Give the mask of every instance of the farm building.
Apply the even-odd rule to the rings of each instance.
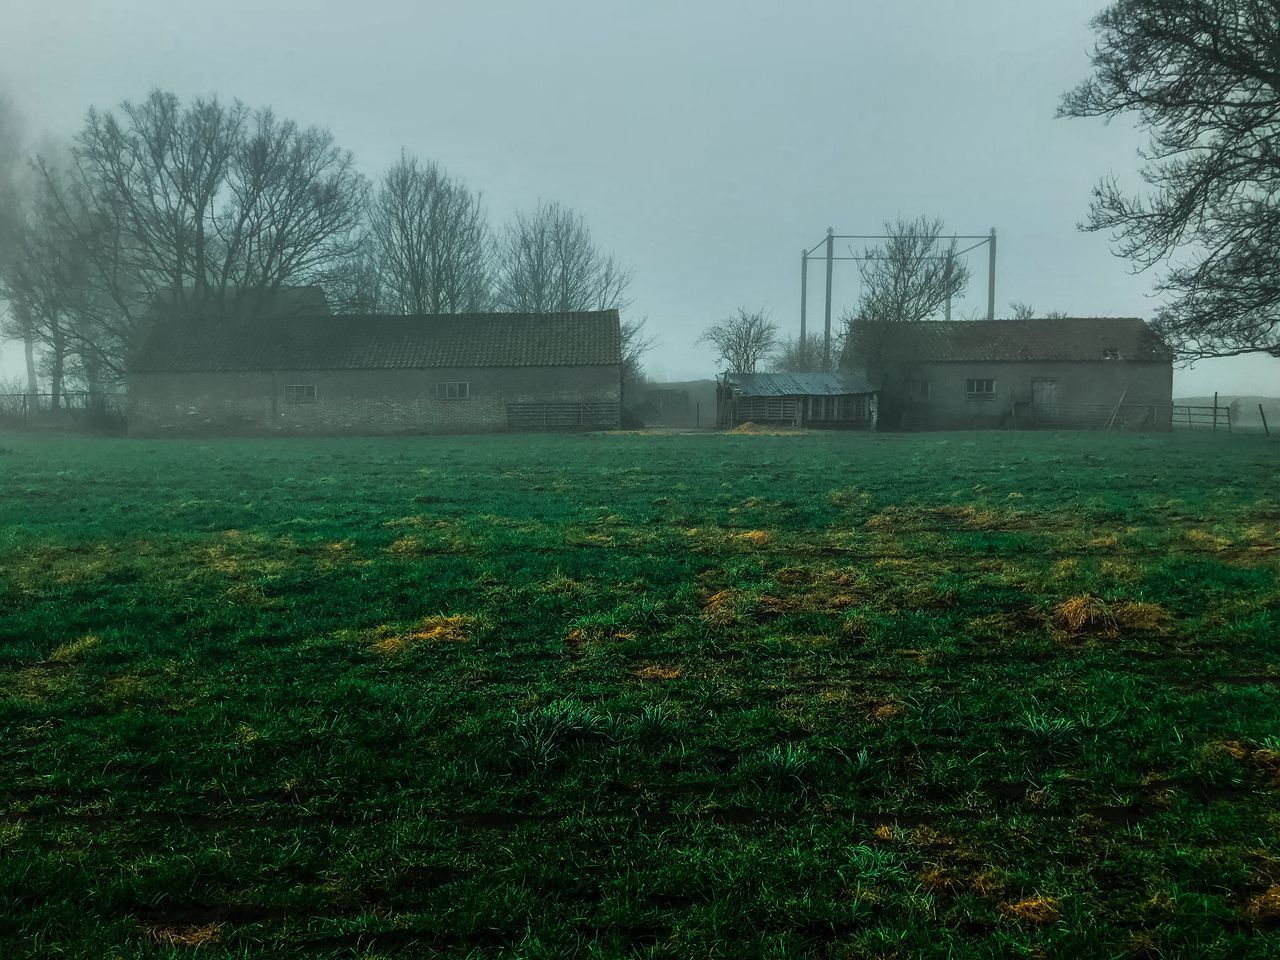
[[[131,435],[223,433],[306,433],[349,434],[470,432],[533,429],[614,428],[620,423],[622,363],[619,316],[616,310],[564,314],[362,315],[279,315],[264,319],[186,318],[157,321],[131,359],[128,372],[129,428]]]
[[[1067,427],[1108,426],[1132,429],[1168,429],[1172,410],[1172,352],[1143,320],[1132,318],[1060,318],[1054,319],[974,321],[929,321],[914,323],[852,323],[845,350],[845,364],[863,370],[881,385],[881,425],[891,429],[965,429],[995,427]]]
[[[874,429],[877,417],[877,388],[862,377],[851,373],[725,373],[717,383],[717,426],[730,428],[747,423],[842,429]]]

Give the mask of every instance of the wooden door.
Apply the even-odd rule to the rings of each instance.
[[[1031,384],[1033,409],[1037,416],[1051,420],[1056,419],[1058,415],[1058,381],[1054,379],[1032,379]]]

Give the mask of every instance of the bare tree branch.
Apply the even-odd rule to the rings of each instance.
[[[1141,172],[1147,191],[1131,198],[1111,178],[1096,185],[1085,230],[1110,232],[1117,255],[1132,260],[1136,271],[1159,268],[1156,290],[1170,298],[1156,316],[1156,327],[1184,359],[1262,352],[1280,356],[1280,64],[1280,6],[1273,0],[1120,0],[1109,7],[1093,21],[1099,38],[1092,55],[1095,74],[1062,99],[1059,116],[1112,118],[1132,114],[1150,135]]]
[[[390,308],[406,313],[458,313],[485,310],[490,302],[493,240],[480,198],[433,163],[422,164],[404,154],[380,181],[369,208],[370,233],[376,248],[384,295]]]
[[[613,309],[624,310],[630,303],[627,294],[633,276],[596,246],[584,219],[578,214],[555,203],[542,203],[530,214],[518,214],[506,228],[499,247],[496,300],[502,309],[515,312],[542,313]]]
[[[735,316],[727,318],[707,328],[696,342],[708,342],[716,349],[719,360],[733,373],[754,373],[759,365],[772,355],[778,346],[777,327],[764,309],[750,310],[740,306]]]

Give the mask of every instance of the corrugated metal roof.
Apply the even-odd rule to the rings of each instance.
[[[791,373],[773,372],[748,374],[730,373],[725,375],[726,380],[738,394],[745,396],[832,396],[876,393],[878,388],[862,377],[849,372],[823,373]]]
[[[161,320],[155,324],[129,366],[132,372],[220,372],[294,370],[613,365],[621,363],[620,325],[617,310],[537,315],[522,314],[380,315],[276,317],[249,322],[215,318]]]
[[[1168,348],[1142,319],[1134,318],[1070,318],[1018,320],[932,321],[880,324],[857,321],[852,324],[846,353],[860,363],[905,362],[1100,361],[1107,359],[1167,362],[1173,357]]]

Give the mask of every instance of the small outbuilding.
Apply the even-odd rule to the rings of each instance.
[[[881,426],[893,429],[949,429],[1106,426],[1136,430],[1169,429],[1172,410],[1172,352],[1152,328],[1141,319],[1061,317],[1023,320],[932,321],[891,323],[853,322],[846,342],[844,361],[877,381],[881,388]]]
[[[867,379],[852,373],[726,373],[717,381],[717,426],[731,428],[746,423],[830,429],[874,429],[877,421],[878,389]]]
[[[622,349],[617,310],[555,314],[357,315],[187,316],[157,319],[129,363],[128,377],[130,435],[307,433],[351,434],[481,432],[534,429],[608,429],[621,425]]]

